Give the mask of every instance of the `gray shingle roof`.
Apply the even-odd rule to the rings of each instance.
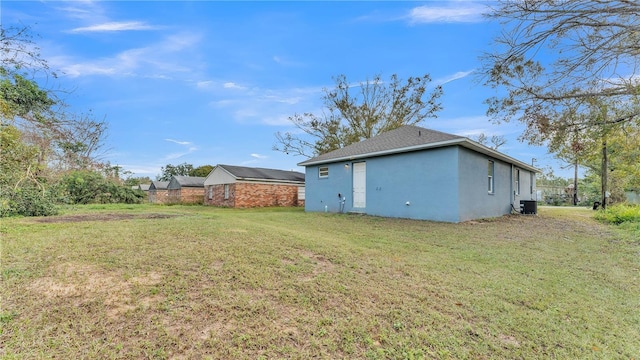
[[[300,172],[274,169],[260,168],[226,165],[216,165],[222,168],[238,179],[267,180],[275,180],[304,183],[305,179],[305,174]]]
[[[203,177],[178,176],[173,176],[171,181],[169,183],[168,188],[173,189],[178,188],[177,184],[180,187],[204,187],[205,178]]]
[[[530,165],[471,140],[465,137],[432,130],[412,125],[406,125],[401,127],[331,152],[309,159],[298,164],[302,166],[307,166],[323,164],[334,162],[354,160],[413,151],[423,150],[445,146],[461,146],[520,167],[535,172],[539,172],[539,170]]]
[[[166,190],[168,186],[169,182],[167,181],[152,181],[152,185],[151,183],[150,188],[152,190]]]
[[[406,125],[399,128],[385,132],[366,140],[321,155],[302,162],[298,164],[302,166],[318,162],[347,159],[358,156],[388,152],[399,149],[404,149],[445,142],[466,139],[463,137],[459,136],[410,125]]]

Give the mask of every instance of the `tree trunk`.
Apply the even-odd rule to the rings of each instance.
[[[574,165],[574,179],[573,198],[573,204],[575,207],[578,203],[578,164],[577,155],[576,158]]]
[[[606,137],[602,143],[602,162],[601,189],[602,203],[601,205],[603,209],[606,209],[607,199],[607,193],[608,171],[608,167],[607,144]]]

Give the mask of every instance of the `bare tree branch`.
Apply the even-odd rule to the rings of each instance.
[[[383,81],[379,74],[355,86],[350,84],[344,74],[334,78],[336,87],[332,89],[324,89],[323,101],[325,110],[319,115],[308,113],[294,115],[288,118],[297,130],[290,132],[276,133],[276,143],[272,149],[290,154],[310,157],[331,151],[407,124],[416,124],[427,118],[436,117],[437,111],[441,110],[439,99],[442,94],[442,88],[437,86],[427,93],[427,87],[431,80],[429,75],[408,78],[404,83],[394,73],[388,82]]]

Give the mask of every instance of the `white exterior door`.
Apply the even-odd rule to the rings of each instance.
[[[366,162],[361,162],[359,163],[353,163],[353,208],[366,208]]]

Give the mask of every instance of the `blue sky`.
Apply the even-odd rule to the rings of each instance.
[[[294,130],[287,118],[295,113],[320,113],[322,89],[333,87],[333,76],[343,74],[355,84],[380,73],[384,79],[395,73],[403,79],[428,73],[437,84],[443,84],[442,110],[436,119],[428,119],[420,126],[465,136],[502,134],[509,141],[498,150],[529,164],[534,157],[536,167],[552,166],[556,175],[571,176],[572,170],[563,170],[545,148],[529,146],[516,140],[524,128],[518,123],[493,125],[485,115],[486,107],[483,102],[494,91],[481,85],[475,72],[480,68],[479,55],[491,49],[492,38],[501,30],[498,24],[486,21],[481,16],[489,3],[468,1],[357,2],[265,1],[256,2],[198,1],[3,1],[0,5],[2,26],[31,26],[42,55],[61,75],[54,86],[74,91],[60,95],[76,113],[92,112],[98,120],[104,120],[110,125],[103,158],[139,176],[155,177],[166,164],[190,163],[194,166],[224,164],[302,170],[296,164],[306,159],[272,151],[276,132]]]

